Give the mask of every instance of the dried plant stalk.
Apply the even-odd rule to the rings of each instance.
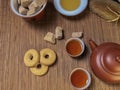
[[[90,9],[95,13],[101,17],[109,22],[111,22],[118,21],[120,18],[120,4],[118,4],[118,3],[111,0],[92,0],[90,3]]]

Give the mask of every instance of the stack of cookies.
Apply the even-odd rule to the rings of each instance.
[[[53,50],[49,48],[47,48],[40,50],[40,53],[38,53],[35,49],[31,49],[26,52],[24,56],[24,62],[26,66],[30,68],[30,70],[34,75],[38,75],[41,76],[47,73],[49,68],[49,66],[50,66],[55,63],[56,59],[56,54]]]

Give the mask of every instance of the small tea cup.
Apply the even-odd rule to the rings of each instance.
[[[79,38],[71,38],[67,40],[65,44],[65,47],[68,54],[72,57],[77,57],[82,55],[85,49],[85,45],[83,41]],[[80,49],[81,47],[81,51],[77,51]],[[73,42],[76,41],[76,44]],[[75,54],[72,53],[73,51],[74,53]],[[76,55],[75,53],[76,51]],[[72,44],[73,44],[73,45],[72,46]],[[77,47],[77,45],[78,45],[78,46]],[[71,49],[71,50],[70,51],[70,49]]]
[[[54,0],[54,5],[57,11],[63,15],[68,16],[75,16],[83,12],[86,8],[88,4],[88,0],[80,0],[80,4],[78,8],[74,10],[70,11],[66,10],[62,7],[60,1],[62,0]]]
[[[70,73],[69,80],[70,82],[74,89],[75,88],[77,90],[84,90],[88,88],[90,86],[91,82],[91,75],[90,74],[86,69],[82,68],[76,68]],[[80,71],[79,70],[84,72],[86,74],[87,78],[86,85],[82,86],[84,87],[79,87],[75,86],[72,80],[73,76],[72,76],[76,71]],[[79,80],[79,79],[80,78],[76,79]],[[79,77],[79,76],[78,75],[78,77]],[[75,76],[75,78],[76,78],[76,77]],[[83,77],[82,78],[83,80]],[[81,80],[80,79],[80,81],[81,81]]]
[[[45,13],[45,9],[47,4],[47,0],[46,1],[45,5],[44,3],[42,7],[43,8],[41,8],[33,14],[29,16],[25,15],[19,13],[17,9],[18,9],[18,5],[17,1],[19,0],[11,0],[10,3],[11,8],[14,13],[19,16],[29,21],[38,21],[42,19],[43,19]]]

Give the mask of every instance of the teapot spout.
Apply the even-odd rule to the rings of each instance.
[[[97,46],[97,45],[93,40],[89,40],[89,44],[91,49],[92,49],[92,52]]]

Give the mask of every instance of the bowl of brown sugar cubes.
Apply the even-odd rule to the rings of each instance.
[[[10,3],[12,11],[17,15],[28,20],[33,21],[38,21],[42,19],[44,17],[46,5],[47,4],[47,0],[11,0],[11,3]]]

